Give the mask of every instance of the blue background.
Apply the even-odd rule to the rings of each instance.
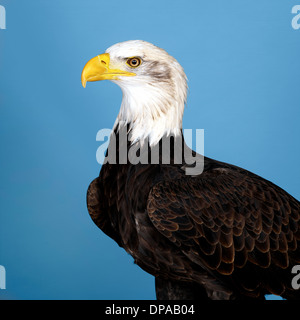
[[[133,39],[143,39],[164,48],[182,64],[188,77],[190,90],[183,123],[184,128],[203,128],[205,132],[205,155],[246,168],[272,181],[300,200],[300,153],[299,149],[300,83],[300,30],[294,30],[291,26],[292,15],[291,10],[297,1],[282,1],[262,0],[249,2],[240,0],[172,1],[150,0],[139,2],[88,0],[41,1],[1,0],[0,4],[5,6],[7,15],[7,30],[0,30],[0,189],[0,265],[5,266],[7,274],[7,290],[0,290],[0,299],[154,299],[154,279],[134,264],[132,258],[94,225],[87,212],[85,198],[88,185],[99,174],[100,166],[96,161],[96,151],[100,144],[95,137],[99,129],[112,127],[118,112],[122,97],[120,88],[108,81],[88,84],[86,90],[81,87],[80,77],[83,66],[90,59],[115,43]]]

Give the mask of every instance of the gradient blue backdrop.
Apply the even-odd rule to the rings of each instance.
[[[272,181],[300,200],[300,153],[299,149],[300,87],[300,31],[291,27],[291,9],[298,2],[286,0],[282,1],[262,0],[249,2],[240,0],[170,1],[152,0],[137,2],[89,0],[79,1],[1,0],[0,4],[5,6],[7,14],[7,30],[0,30],[0,138],[1,144],[0,189],[0,265],[5,266],[7,274],[7,290],[0,290],[0,299],[154,299],[154,279],[134,264],[132,258],[94,225],[87,212],[85,198],[88,185],[99,173],[100,166],[96,161],[96,151],[99,145],[95,136],[99,129],[112,127],[121,102],[121,89],[109,82],[90,83],[84,90],[80,82],[81,70],[87,61],[113,44],[124,40],[143,39],[164,48],[182,64],[188,77],[190,90],[183,123],[184,128],[205,128],[205,155],[246,168]]]

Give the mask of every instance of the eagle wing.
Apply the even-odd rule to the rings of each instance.
[[[270,182],[242,169],[234,168],[217,168],[206,171],[197,177],[185,176],[176,180],[159,182],[152,188],[148,198],[147,207],[148,214],[153,224],[158,231],[179,247],[190,260],[214,274],[217,278],[228,279],[241,290],[253,295],[258,295],[262,284],[267,292],[282,295],[290,285],[292,277],[289,269],[300,260],[300,203],[286,192]]]
[[[120,236],[113,228],[111,224],[111,220],[108,213],[109,213],[108,207],[109,205],[105,198],[105,193],[103,189],[103,185],[99,176],[91,182],[88,189],[87,194],[87,206],[90,216],[95,224],[107,235],[117,242],[119,246],[122,246]]]

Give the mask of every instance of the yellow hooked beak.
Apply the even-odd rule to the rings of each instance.
[[[137,74],[117,69],[110,69],[109,65],[110,63],[110,56],[108,53],[104,53],[93,58],[87,62],[83,69],[81,77],[81,81],[84,88],[86,87],[86,83],[87,81],[112,80],[117,80],[121,76],[134,76]]]

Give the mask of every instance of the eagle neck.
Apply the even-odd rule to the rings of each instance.
[[[163,91],[161,87],[153,86],[145,86],[140,85],[132,86],[123,86],[118,83],[122,89],[123,95],[121,107],[114,126],[115,129],[118,125],[130,124],[130,140],[132,144],[138,141],[142,143],[149,143],[150,146],[156,145],[161,140],[163,136],[170,135],[179,136],[182,129],[182,121],[185,102],[185,96],[180,96],[171,90],[164,89]]]

